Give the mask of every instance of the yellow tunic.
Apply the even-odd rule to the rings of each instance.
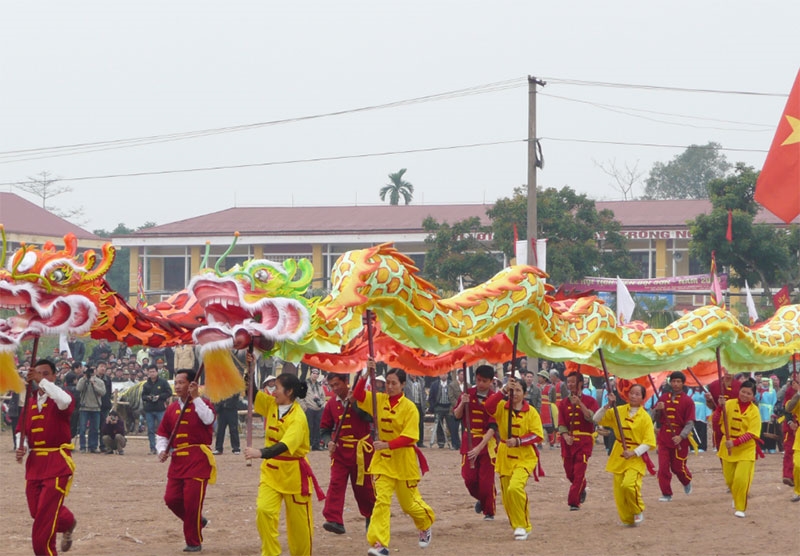
[[[531,475],[538,461],[533,443],[509,448],[505,442],[508,438],[508,425],[509,413],[506,402],[499,403],[492,416],[496,420],[501,441],[498,444],[495,468],[497,473],[501,476],[509,476],[516,468],[523,468]],[[534,434],[540,438],[544,438],[543,426],[539,414],[533,406],[527,405],[527,411],[512,412],[512,437],[524,437]]]
[[[629,450],[633,450],[641,444],[647,444],[651,449],[656,447],[654,428],[651,418],[643,408],[639,408],[634,415],[630,417],[630,406],[626,404],[618,407],[626,444]],[[612,451],[607,461],[606,470],[611,473],[621,473],[629,469],[633,469],[643,476],[647,470],[645,462],[641,457],[633,457],[626,459],[622,456],[623,448],[619,431],[613,409],[609,407],[598,424],[602,426],[613,430],[616,438]]]
[[[759,438],[761,429],[761,420],[758,406],[752,403],[748,405],[744,413],[740,411],[739,399],[730,399],[725,404],[725,411],[731,439],[735,439],[746,433],[751,433],[754,437]],[[723,435],[719,450],[719,457],[724,461],[732,462],[743,461],[756,461],[755,440],[750,440],[732,448],[729,455],[725,443],[728,439],[723,425]]]
[[[419,438],[419,414],[415,405],[404,396],[400,397],[397,404],[392,408],[387,393],[377,393],[376,398],[378,409],[378,432],[379,440],[388,442],[400,436],[413,438],[415,442],[410,446],[393,449],[376,450],[369,468],[369,473],[373,475],[382,475],[401,480],[418,480],[422,477],[414,445]],[[372,415],[372,395],[368,392],[364,401],[358,401],[359,408]]]
[[[265,417],[266,426],[265,435],[265,447],[270,447],[280,442],[284,443],[288,448],[280,457],[299,458],[304,458],[310,450],[309,429],[305,414],[297,401],[293,402],[292,406],[281,420],[278,416],[279,407],[273,396],[258,392],[256,396],[254,407],[255,412]],[[262,480],[266,481],[276,491],[286,494],[295,494],[300,493],[302,488],[300,467],[296,461],[288,460],[269,459],[262,461]]]

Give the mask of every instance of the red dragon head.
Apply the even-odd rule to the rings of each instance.
[[[53,243],[47,242],[40,250],[31,245],[24,245],[14,253],[0,271],[0,309],[12,311],[16,313],[0,320],[0,352],[10,352],[15,350],[23,339],[29,336],[56,335],[66,333],[81,335],[89,331],[98,316],[98,303],[103,291],[104,276],[114,262],[115,250],[111,244],[104,245],[100,262],[93,249],[77,254],[77,238],[72,234],[67,234],[64,238],[65,249],[58,251]],[[5,232],[0,262],[5,262],[6,256]]]

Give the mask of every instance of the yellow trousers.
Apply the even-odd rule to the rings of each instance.
[[[392,495],[396,494],[399,503],[403,511],[412,518],[417,530],[425,530],[431,527],[435,520],[435,515],[433,511],[422,498],[417,488],[418,482],[391,478],[385,475],[376,475],[374,479],[374,487],[376,499],[367,533],[367,540],[371,547],[376,543],[380,543],[383,547],[388,547],[390,542],[390,515]]]
[[[723,473],[726,484],[731,491],[734,504],[735,511],[745,511],[747,506],[747,497],[754,473],[755,467],[755,462],[747,460],[733,462],[723,461]]]
[[[285,504],[286,514],[286,524],[289,552],[293,556],[308,556],[312,555],[313,519],[311,496],[304,496],[300,494],[285,494],[277,491],[263,482],[259,484],[256,513],[256,524],[262,543],[261,556],[278,556],[283,553],[278,538],[278,530],[281,504]]]
[[[618,473],[614,473],[614,495],[619,517],[623,524],[630,525],[634,524],[634,516],[644,511],[645,507],[641,493],[643,475],[636,469],[630,468]]]
[[[527,482],[530,475],[526,469],[522,468],[515,468],[510,475],[500,475],[502,501],[510,523],[512,528],[516,529],[522,527],[529,533],[532,529],[529,517],[528,499],[526,489]]]

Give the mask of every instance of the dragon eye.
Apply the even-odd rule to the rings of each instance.
[[[261,282],[266,282],[270,279],[270,274],[267,270],[261,269],[255,272],[255,278]]]
[[[62,282],[66,277],[66,275],[64,271],[60,269],[57,269],[52,272],[50,276],[50,280],[56,282]]]

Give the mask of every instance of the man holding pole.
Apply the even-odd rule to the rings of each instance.
[[[495,375],[494,368],[489,365],[481,365],[475,370],[476,386],[467,389],[460,397],[453,411],[456,419],[463,420],[464,425],[460,450],[461,456],[461,474],[470,495],[477,500],[475,507],[476,513],[483,513],[485,520],[494,520],[496,492],[494,478],[495,468],[497,424],[495,420],[485,409],[486,400],[491,393],[492,381]]]
[[[20,438],[16,452],[16,461],[21,464],[29,445],[32,451],[26,461],[26,496],[29,510],[33,520],[31,537],[34,554],[56,555],[56,532],[63,533],[59,549],[65,553],[72,547],[72,536],[77,520],[64,503],[71,486],[75,465],[70,455],[75,446],[71,442],[70,418],[75,408],[75,401],[69,393],[55,385],[55,364],[42,358],[29,371],[27,377],[29,395],[25,398],[17,428]]]
[[[726,401],[738,398],[740,383],[728,372],[726,368],[720,366],[721,378],[709,384],[707,389],[706,400],[707,406],[713,410],[712,419],[712,428],[714,447],[719,451],[722,434],[722,409]]]
[[[346,534],[343,522],[343,510],[346,487],[349,478],[353,489],[353,493],[361,514],[369,524],[375,502],[375,496],[371,478],[366,472],[372,460],[373,448],[370,431],[372,420],[370,415],[356,406],[350,393],[347,375],[330,373],[326,379],[334,394],[327,402],[323,410],[321,420],[321,438],[331,457],[330,480],[323,510],[323,529],[338,534]]]
[[[579,372],[573,372],[567,376],[566,380],[569,396],[561,400],[558,405],[558,432],[561,437],[561,454],[566,475],[571,484],[567,501],[570,511],[577,511],[586,498],[586,489],[587,483],[585,477],[588,461],[592,454],[594,442],[594,424],[593,417],[598,408],[598,404],[594,397],[582,393],[583,383],[583,375]]]
[[[687,460],[690,446],[689,437],[692,433],[695,419],[695,411],[694,402],[684,391],[685,375],[678,370],[669,375],[669,382],[671,391],[661,395],[655,407],[658,431],[657,436],[657,443],[659,463],[658,480],[662,495],[659,499],[660,503],[672,501],[671,477],[673,472],[684,487],[684,491],[688,496],[692,491],[692,475],[687,466]]]
[[[200,552],[202,548],[202,529],[207,521],[202,515],[203,504],[208,484],[214,484],[216,479],[216,462],[209,446],[212,440],[215,415],[212,404],[199,397],[195,371],[183,369],[176,372],[174,383],[175,394],[179,399],[169,405],[156,433],[156,449],[161,463],[171,457],[167,478],[167,485],[164,499],[167,506],[183,523],[183,531],[186,544],[183,552]]]

